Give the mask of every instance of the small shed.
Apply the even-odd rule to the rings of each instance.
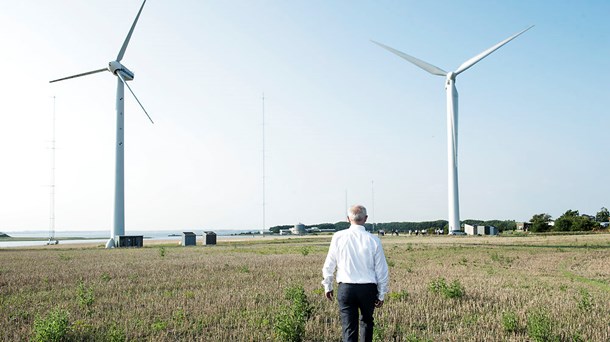
[[[204,231],[203,234],[203,244],[206,245],[216,245],[217,239],[216,233],[212,231]]]
[[[118,238],[118,247],[143,247],[143,236],[141,235],[137,236],[119,235]]]
[[[196,234],[192,232],[183,232],[182,235],[182,246],[196,246]]]

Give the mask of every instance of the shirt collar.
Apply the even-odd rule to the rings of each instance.
[[[350,229],[353,228],[353,229],[366,230],[364,226],[355,224],[351,224]]]

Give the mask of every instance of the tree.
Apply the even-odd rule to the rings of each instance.
[[[595,229],[599,227],[599,224],[592,219],[587,215],[579,215],[579,210],[568,210],[561,216],[556,220],[553,229],[555,231],[590,231]]]
[[[335,222],[335,227],[336,231],[338,231],[346,229],[350,227],[350,223],[345,221],[341,221],[336,223]]]
[[[270,233],[279,234],[281,229],[289,229],[293,227],[294,226],[288,225],[281,225],[277,226],[271,227],[268,229],[272,232]]]
[[[530,229],[532,232],[545,232],[550,230],[550,227],[549,222],[551,221],[551,217],[549,214],[545,213],[540,213],[542,214],[536,214],[530,219],[530,223],[532,223],[532,225]]]
[[[581,217],[576,217],[573,223],[572,230],[573,231],[590,231],[599,228],[599,223],[595,221],[588,216],[579,216]]]
[[[609,222],[610,217],[610,213],[608,209],[604,207],[602,207],[598,213],[597,213],[595,218],[596,222]]]

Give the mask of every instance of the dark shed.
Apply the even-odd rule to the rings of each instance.
[[[195,246],[196,244],[196,234],[192,232],[183,232],[182,235],[182,246]]]
[[[118,247],[143,247],[143,236],[135,236],[122,235],[118,236]]]
[[[204,239],[203,244],[206,245],[216,245],[216,243],[217,237],[215,232],[209,231],[204,231],[203,234]]]

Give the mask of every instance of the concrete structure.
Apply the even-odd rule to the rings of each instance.
[[[301,223],[298,223],[292,228],[290,230],[293,235],[304,235],[307,233],[306,230],[305,225]]]
[[[182,235],[182,246],[196,246],[196,234],[192,232],[183,232]]]

